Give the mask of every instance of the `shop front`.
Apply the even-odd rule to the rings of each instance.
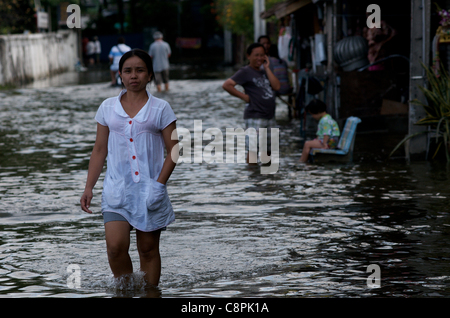
[[[415,99],[424,100],[418,87],[426,85],[426,79],[422,64],[430,65],[432,52],[432,40],[438,26],[436,9],[430,0],[397,0],[394,5],[389,0],[290,0],[267,9],[260,17],[267,18],[275,15],[281,27],[286,27],[290,31],[289,58],[295,77],[296,84],[299,84],[303,76],[313,77],[319,80],[323,87],[321,92],[313,96],[301,93],[301,85],[296,85],[297,107],[302,108],[310,98],[319,98],[326,102],[330,114],[342,124],[348,116],[357,116],[363,120],[358,127],[358,133],[382,133],[403,136],[428,128],[414,125],[424,114],[422,108],[409,102]],[[412,139],[406,152],[407,158],[411,154],[421,155],[427,151],[428,141],[424,137]],[[450,5],[447,0],[438,0],[439,5],[444,8]],[[368,22],[379,22],[379,28],[368,28]],[[373,7],[374,3],[379,8],[379,21]]]

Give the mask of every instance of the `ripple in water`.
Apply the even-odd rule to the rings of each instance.
[[[85,184],[90,154],[95,140],[96,125],[94,117],[100,103],[119,92],[103,84],[19,89],[0,93],[0,115],[3,119],[0,130],[0,296],[5,297],[270,297],[433,297],[450,295],[449,258],[445,251],[449,250],[448,235],[450,231],[448,173],[446,169],[427,163],[398,164],[373,161],[346,165],[298,165],[301,141],[298,137],[299,121],[288,122],[284,104],[277,105],[277,119],[280,129],[280,169],[275,175],[261,175],[259,166],[250,168],[245,164],[179,163],[167,185],[177,219],[161,236],[162,273],[159,288],[146,289],[142,281],[134,232],[131,237],[130,254],[135,271],[127,284],[115,282],[109,269],[100,206],[102,176],[94,190],[93,215],[83,214],[78,203]],[[169,101],[178,118],[177,125],[193,131],[193,120],[202,120],[203,130],[213,127],[221,129],[243,127],[243,104],[222,90],[222,80],[173,80],[171,93],[154,94]],[[381,269],[382,287],[377,289],[367,288],[368,264],[379,264]],[[72,263],[80,267],[80,288],[68,288],[70,274],[67,270]],[[370,136],[358,135],[356,147],[370,141]]]

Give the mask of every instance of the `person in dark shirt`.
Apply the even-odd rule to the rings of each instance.
[[[250,64],[242,68],[231,77],[224,82],[222,87],[231,95],[239,98],[246,102],[244,113],[244,117],[246,129],[252,127],[258,132],[260,128],[267,128],[268,150],[270,149],[270,129],[276,125],[275,118],[276,94],[274,93],[280,89],[280,83],[273,73],[270,69],[270,62],[263,45],[256,43],[252,43],[247,49],[247,58]],[[239,85],[244,88],[244,92],[239,91],[234,86]],[[256,149],[257,145],[249,144],[248,149]],[[249,159],[250,151],[247,155],[247,162],[250,163]],[[251,143],[256,140],[249,138]]]

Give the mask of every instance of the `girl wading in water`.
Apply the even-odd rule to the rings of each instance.
[[[101,206],[104,221],[108,260],[115,279],[134,272],[128,251],[130,243],[130,232],[133,226],[136,230],[137,247],[140,259],[140,269],[145,273],[144,278],[148,286],[158,286],[161,270],[161,261],[159,251],[160,232],[176,219],[167,193],[166,184],[178,160],[178,140],[171,140],[172,133],[176,128],[176,116],[168,103],[151,95],[146,89],[147,84],[153,79],[152,59],[145,51],[135,49],[123,54],[119,64],[119,71],[124,88],[118,96],[106,99],[100,106],[95,117],[97,124],[97,136],[90,160],[86,187],[80,201],[82,210],[88,213],[93,213],[89,208],[93,195],[92,190],[102,171],[106,156],[108,161],[103,187]],[[164,160],[164,146],[168,154]]]

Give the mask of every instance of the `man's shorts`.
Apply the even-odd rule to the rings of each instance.
[[[156,72],[154,73],[155,77],[155,84],[157,85],[161,85],[161,83],[167,84],[169,81],[169,70],[167,69],[160,72]]]
[[[267,128],[267,152],[270,152],[271,148],[271,128],[276,128],[276,122],[275,118],[268,119],[260,118],[247,118],[249,119],[244,119],[246,131],[250,127],[255,129],[257,134],[257,138],[249,138],[249,136],[246,136],[246,149],[249,150],[254,149],[258,149],[259,143],[259,128]]]

